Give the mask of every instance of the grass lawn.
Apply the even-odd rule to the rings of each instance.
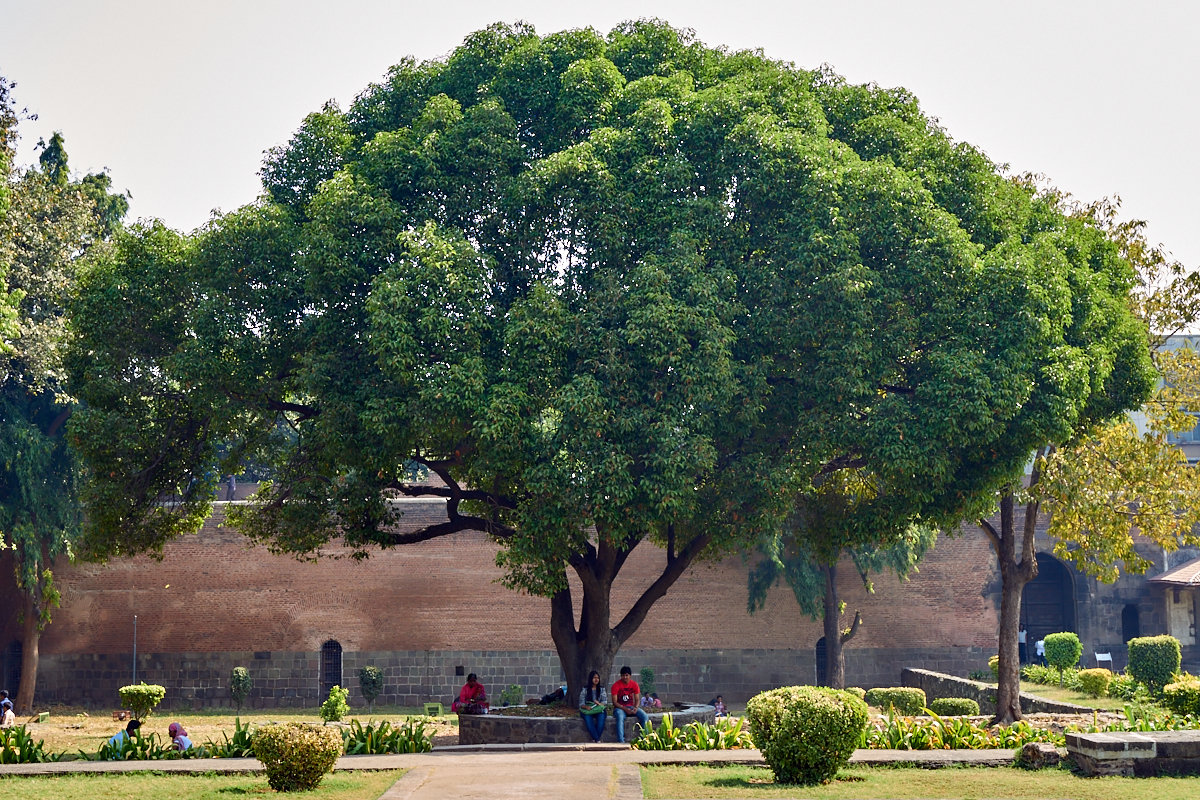
[[[108,775],[71,775],[0,778],[0,794],[25,800],[123,800],[127,799],[180,800],[229,800],[236,797],[287,796],[271,790],[264,775],[168,775],[160,773],[140,772]],[[307,800],[376,800],[403,774],[398,771],[383,772],[339,772],[326,776],[316,791],[295,794]]]
[[[43,739],[49,752],[75,754],[80,750],[94,754],[103,742],[119,730],[123,730],[126,723],[112,720],[110,712],[86,712],[77,708],[52,708],[50,716],[45,723],[30,723],[25,726],[34,739]],[[143,724],[142,733],[155,733],[164,741],[167,737],[167,728],[171,722],[181,722],[195,745],[201,745],[210,740],[222,742],[222,731],[232,737],[237,714],[232,708],[196,712],[156,711]],[[240,716],[241,722],[257,726],[273,722],[322,722],[316,707],[309,709],[244,709]],[[356,709],[344,722],[356,719],[365,725],[370,720],[386,720],[393,724],[402,723],[406,717],[420,714],[420,709],[378,706],[373,715]],[[457,716],[450,715],[437,718],[437,734],[457,734]]]
[[[768,768],[739,765],[719,766],[682,765],[642,766],[644,797],[650,800],[665,798],[808,798],[813,800],[939,798],[979,799],[984,798],[1102,800],[1194,800],[1200,792],[1200,777],[1118,778],[1114,777],[1082,778],[1065,769],[1030,771],[1014,768],[953,767],[938,769],[868,767],[844,769],[833,782],[825,786],[807,787],[776,785]]]
[[[1085,694],[1065,688],[1060,688],[1056,685],[1045,685],[1022,681],[1019,688],[1022,693],[1035,695],[1047,699],[1062,702],[1066,702],[1101,710],[1122,711],[1127,701],[1109,697],[1094,698]]]

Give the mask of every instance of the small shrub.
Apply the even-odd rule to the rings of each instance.
[[[1045,656],[1048,664],[1059,671],[1059,684],[1063,683],[1063,671],[1076,665],[1082,653],[1082,645],[1077,634],[1070,632],[1061,632],[1047,635],[1044,640]]]
[[[979,704],[974,699],[958,697],[949,697],[945,698],[938,698],[930,702],[929,709],[939,716],[978,716],[980,712]]]
[[[253,681],[248,669],[244,667],[239,666],[232,669],[230,680],[230,689],[232,698],[238,711],[240,711],[245,701],[248,697],[253,687]]]
[[[1128,672],[1153,693],[1158,694],[1165,685],[1172,682],[1181,665],[1181,653],[1179,641],[1175,637],[1167,635],[1133,638],[1128,643],[1129,659]]]
[[[57,760],[56,756],[46,751],[43,740],[34,740],[23,724],[0,730],[0,764],[43,763]]]
[[[397,754],[430,752],[432,748],[432,739],[428,731],[428,719],[409,720],[395,728],[388,722],[370,723],[365,727],[356,720],[352,720],[349,727],[342,730],[345,754],[352,755]]]
[[[1113,679],[1113,674],[1110,670],[1102,668],[1080,670],[1078,674],[1078,680],[1082,691],[1091,697],[1098,698],[1107,695],[1111,683]]]
[[[368,701],[369,713],[373,713],[373,705],[376,698],[381,694],[384,687],[384,676],[382,670],[372,665],[362,666],[359,672],[360,689],[364,698]]]
[[[866,690],[860,687],[848,687],[844,690],[852,694],[860,699],[864,699],[866,692]]]
[[[998,682],[999,676],[999,655],[994,655],[988,659],[988,665],[993,678],[993,682]]]
[[[139,729],[121,739],[119,744],[114,745],[109,741],[104,742],[94,756],[90,756],[88,760],[113,761],[137,761],[166,760],[207,755],[195,747],[196,752],[187,751],[186,754],[175,749],[171,741],[162,741],[156,733],[145,734]]]
[[[746,716],[750,725],[751,737],[761,750],[777,781],[786,784],[813,785],[831,780],[840,768],[844,767],[865,733],[868,717],[867,706],[862,700],[845,691],[806,686],[793,686],[773,690],[754,696],[747,705]]]
[[[1162,696],[1162,704],[1172,712],[1182,715],[1200,715],[1200,679],[1191,676],[1164,686]]]
[[[712,724],[692,722],[681,728],[673,726],[672,714],[664,714],[661,724],[656,729],[652,722],[640,730],[638,736],[630,743],[633,750],[689,750],[700,751],[750,748],[754,746],[748,730],[744,730],[744,719],[719,718]]]
[[[668,751],[685,749],[683,728],[675,726],[671,714],[663,714],[662,722],[656,728],[651,721],[641,728],[638,734],[630,743],[631,749],[651,751]]]
[[[204,744],[205,749],[215,758],[254,758],[253,747],[253,734],[249,723],[242,725],[239,718],[235,718],[235,729],[232,739],[223,730],[221,734],[223,739],[221,743],[210,740]]]
[[[894,687],[890,688],[875,688],[867,691],[864,698],[867,704],[883,711],[893,708],[901,714],[912,715],[920,714],[922,709],[926,707],[926,696],[924,691],[918,688],[904,687]]]
[[[335,684],[331,689],[328,697],[322,704],[320,708],[320,715],[325,722],[338,722],[350,712],[347,700],[349,692]]]
[[[325,775],[331,772],[336,761],[343,751],[343,739],[337,730],[317,727],[293,722],[282,725],[269,725],[259,728],[254,737],[253,749],[255,757],[263,763],[270,787],[277,791],[308,791],[317,787]]]
[[[639,670],[639,685],[642,696],[647,696],[656,691],[656,678],[654,670],[648,667],[644,667]]]
[[[155,707],[164,699],[166,691],[162,685],[148,685],[143,682],[137,685],[122,686],[119,691],[122,707],[132,710],[134,719],[144,721],[152,712]]]
[[[1148,693],[1143,685],[1138,682],[1133,676],[1126,673],[1121,673],[1114,676],[1108,687],[1108,693],[1110,697],[1125,700],[1133,700],[1137,699],[1139,691],[1148,698]]]
[[[499,703],[503,706],[521,705],[524,695],[522,688],[516,684],[512,684],[499,693]]]

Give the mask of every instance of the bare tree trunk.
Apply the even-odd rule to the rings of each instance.
[[[845,672],[844,645],[854,637],[861,624],[861,614],[858,610],[850,627],[844,631],[840,627],[841,615],[841,605],[837,585],[837,568],[836,564],[822,567],[825,579],[825,595],[823,605],[823,627],[826,646],[826,683],[830,688],[845,689]]]
[[[39,611],[31,594],[26,593],[24,598],[21,677],[18,690],[14,701],[15,713],[19,715],[28,715],[32,713],[39,661],[39,646],[41,630]]]
[[[826,646],[826,683],[830,688],[845,689],[844,664],[840,618],[841,612],[836,583],[836,566],[822,566],[825,579],[825,589],[823,621],[823,627]]]

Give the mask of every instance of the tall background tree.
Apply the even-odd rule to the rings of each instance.
[[[1121,265],[1127,305],[1147,334],[1148,357],[1159,372],[1159,388],[1143,375],[1114,373],[1114,377],[1132,388],[1139,383],[1147,425],[1140,429],[1106,391],[1091,387],[1090,412],[1081,414],[1069,428],[1048,434],[1038,448],[1033,467],[1024,485],[1015,484],[1001,497],[999,526],[986,519],[981,521],[997,555],[1002,579],[997,722],[1006,723],[1020,718],[1018,634],[1022,588],[1037,575],[1035,530],[1039,511],[1049,511],[1048,533],[1056,554],[1088,574],[1111,583],[1121,571],[1144,572],[1150,563],[1135,549],[1135,534],[1147,543],[1167,551],[1199,540],[1194,529],[1200,521],[1200,480],[1181,450],[1170,443],[1167,434],[1196,426],[1188,412],[1200,410],[1200,375],[1194,349],[1164,350],[1167,336],[1192,326],[1200,313],[1200,277],[1145,240],[1145,222],[1119,220],[1117,203],[1102,201],[1082,207],[1053,190],[1045,192],[1092,240],[1092,258]],[[1080,317],[1085,326],[1080,332],[1100,346],[1108,339],[1101,332],[1105,312]]]
[[[849,627],[843,627],[844,606],[838,583],[838,563],[849,561],[868,593],[873,591],[871,575],[888,572],[903,580],[917,570],[917,565],[936,541],[937,529],[912,520],[888,519],[887,510],[891,504],[879,496],[878,487],[859,473],[852,472],[827,481],[797,501],[783,528],[761,541],[757,560],[748,577],[750,612],[764,608],[770,588],[781,580],[789,586],[802,612],[823,624],[824,657],[822,685],[845,689],[844,647],[856,635],[863,620],[860,610],[855,610]],[[874,532],[879,544],[855,533],[861,525]],[[906,526],[900,536],[890,529],[898,524]]]
[[[0,354],[0,533],[13,558],[15,580],[24,604],[16,610],[23,620],[21,679],[14,703],[20,712],[31,709],[37,680],[40,636],[60,598],[53,582],[53,567],[70,556],[81,522],[76,459],[66,440],[65,422],[74,405],[64,386],[62,354],[66,336],[66,308],[85,254],[100,242],[108,226],[115,224],[128,206],[123,196],[104,193],[104,218],[95,201],[97,178],[106,190],[107,175],[91,175],[78,182],[70,179],[63,136],[56,133],[36,168],[15,170],[6,184],[10,206],[0,222],[0,264],[8,265],[6,284],[19,295],[14,336],[6,353]]]
[[[807,72],[753,53],[706,48],[685,31],[644,19],[602,35],[588,28],[541,36],[525,25],[496,25],[473,34],[445,60],[400,63],[343,112],[331,103],[307,118],[289,144],[267,155],[262,202],[216,220],[192,242],[154,224],[125,235],[86,278],[76,316],[71,375],[86,408],[71,424],[89,467],[87,542],[101,556],[156,549],[208,515],[214,480],[247,453],[271,465],[276,478],[233,518],[244,532],[278,550],[310,556],[333,539],[361,552],[476,529],[495,539],[509,586],[549,599],[553,639],[572,692],[591,668],[604,673],[654,604],[694,560],[748,545],[783,524],[795,497],[846,471],[868,470],[895,518],[945,526],[980,512],[1019,471],[1045,428],[1081,414],[1080,383],[1101,388],[1146,350],[1136,326],[1109,325],[1104,360],[1085,352],[1083,313],[1121,294],[1120,264],[1090,260],[1069,217],[1027,187],[1008,181],[978,150],[952,141],[905,91],[848,85],[830,72]],[[659,571],[616,619],[610,594],[632,552],[644,542],[656,545]],[[445,498],[447,520],[417,531],[397,528],[398,495]],[[845,531],[844,547],[888,543],[878,530],[862,524]],[[412,483],[414,462],[441,480]]]

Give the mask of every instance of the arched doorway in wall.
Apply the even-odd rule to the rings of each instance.
[[[339,642],[331,639],[325,642],[321,649],[320,672],[320,699],[323,700],[328,697],[331,688],[335,685],[344,686],[342,679],[342,648]]]
[[[824,686],[828,685],[827,665],[827,654],[826,639],[823,635],[818,641],[815,648],[815,660],[816,686]]]
[[[1036,556],[1038,565],[1038,576],[1024,587],[1021,608],[1021,617],[1027,628],[1031,657],[1034,650],[1033,644],[1051,633],[1076,631],[1076,613],[1074,595],[1074,581],[1071,573],[1063,563],[1051,555],[1039,552]]]
[[[1127,643],[1130,639],[1139,637],[1141,636],[1140,623],[1140,613],[1136,604],[1126,604],[1122,611],[1122,642]]]

